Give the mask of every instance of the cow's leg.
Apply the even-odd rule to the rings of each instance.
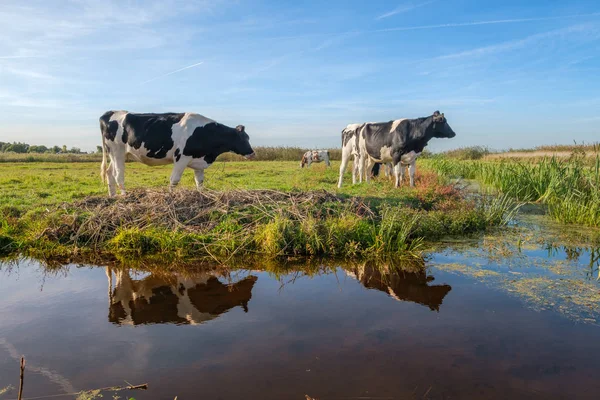
[[[116,183],[115,174],[113,166],[114,166],[114,162],[111,160],[110,164],[107,169],[107,176],[108,186],[109,196],[113,198],[116,194]]]
[[[370,182],[370,178],[372,169],[375,164],[375,162],[369,157],[367,157],[367,159],[365,163],[366,164],[365,175],[365,180],[367,183]]]
[[[338,188],[342,188],[343,177],[349,161],[350,156],[342,153],[342,158],[339,173]],[[354,169],[354,165],[353,168],[353,185],[355,182],[355,178],[356,180]]]
[[[358,167],[359,179],[359,183],[362,183],[364,174],[365,166],[366,161],[364,156],[359,156]]]
[[[183,173],[186,167],[188,166],[189,160],[184,161],[184,157],[182,157],[180,161],[176,161],[174,164],[171,176],[170,177],[169,191],[171,191],[177,186],[181,179]]]
[[[386,163],[386,175],[388,178],[388,179],[393,177],[393,164],[391,163]]]
[[[403,167],[400,162],[394,166],[395,184],[395,186],[397,189],[400,185],[402,180],[403,171]]]
[[[414,162],[410,164],[408,168],[409,169],[410,185],[411,187],[415,187],[414,182],[416,170],[416,163]]]
[[[352,175],[352,181],[353,185],[356,184],[357,176],[359,172],[359,167],[358,156],[355,156],[353,160]]]
[[[196,185],[198,190],[201,190],[203,184],[204,178],[204,169],[196,169],[195,171],[194,169],[195,179]]]
[[[117,150],[112,152],[116,154],[111,158],[111,165],[114,178],[120,190],[121,195],[125,195],[124,175],[125,171],[125,163],[126,153]]]

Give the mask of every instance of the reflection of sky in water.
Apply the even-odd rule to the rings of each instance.
[[[234,283],[249,275],[259,277],[252,288],[247,312],[237,305],[201,325],[156,324],[131,326],[109,322],[108,280],[104,268],[71,268],[54,276],[46,275],[36,265],[23,265],[9,273],[0,271],[0,386],[17,383],[18,364],[9,354],[25,354],[33,370],[27,375],[26,397],[59,393],[70,386],[76,390],[123,384],[124,379],[134,384],[149,382],[151,390],[133,394],[136,399],[198,397],[231,399],[246,398],[304,398],[304,394],[322,398],[372,396],[402,398],[422,398],[429,388],[428,398],[488,398],[527,397],[548,398],[561,395],[573,398],[593,398],[600,388],[596,377],[600,362],[600,332],[596,326],[576,324],[556,313],[531,311],[517,298],[460,275],[434,270],[433,282],[405,281],[396,287],[404,301],[397,300],[368,274],[362,276],[363,282],[371,281],[369,290],[343,270],[312,277],[285,276],[280,281],[263,272],[240,273],[233,278]],[[429,287],[444,284],[451,286],[437,312],[418,302],[428,301]],[[434,263],[457,258],[449,253],[434,257]],[[133,281],[143,281],[149,275],[132,275]]]

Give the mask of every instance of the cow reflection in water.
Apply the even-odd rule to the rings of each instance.
[[[249,276],[235,283],[227,284],[222,283],[214,274],[207,272],[196,274],[190,277],[185,277],[175,274],[168,276],[157,276],[152,274],[140,280],[132,279],[128,270],[113,270],[108,267],[106,271],[109,282],[109,321],[119,325],[161,324],[167,323],[184,324],[199,324],[216,318],[221,314],[237,306],[241,306],[248,313],[248,303],[251,298],[251,291],[258,277]],[[113,272],[115,279],[115,285],[113,290]]]
[[[408,301],[427,306],[433,311],[438,311],[445,297],[452,288],[448,284],[437,285],[428,285],[428,283],[434,279],[432,276],[427,276],[426,271],[424,266],[414,266],[407,270],[388,268],[380,268],[370,263],[345,271],[346,273],[359,281],[368,289],[376,289],[385,292],[398,301]]]

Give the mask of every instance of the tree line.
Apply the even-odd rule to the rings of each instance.
[[[31,145],[26,143],[16,142],[11,143],[9,142],[0,142],[0,153],[7,153],[9,152],[23,154],[23,153],[54,154],[89,154],[81,150],[80,148],[74,147],[69,148],[65,145],[48,147],[44,145]],[[103,149],[98,145],[96,152],[101,153]]]

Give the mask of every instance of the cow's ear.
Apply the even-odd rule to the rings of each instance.
[[[245,132],[245,126],[243,125],[238,125],[236,128],[237,131],[241,132]]]

